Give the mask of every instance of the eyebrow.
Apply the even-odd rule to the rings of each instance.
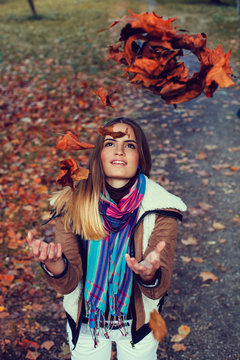
[[[107,141],[112,140],[110,141],[115,141],[116,143],[117,140],[113,138],[108,138],[103,140],[105,141],[103,142]],[[124,141],[125,143],[132,142],[133,142],[137,144],[138,143],[134,140],[126,140]]]

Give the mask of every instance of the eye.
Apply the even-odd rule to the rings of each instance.
[[[134,143],[128,143],[127,146],[127,148],[134,149],[136,149],[136,147]]]
[[[104,143],[104,147],[107,147],[114,146],[114,142],[110,141],[108,141]]]

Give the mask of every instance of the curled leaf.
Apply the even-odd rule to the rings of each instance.
[[[98,88],[98,89],[94,91],[97,96],[99,96],[99,97],[104,105],[105,106],[115,107],[113,106],[115,105],[112,105],[111,101],[111,97],[115,92],[115,91],[110,94],[108,94],[108,91],[102,87]]]
[[[104,127],[106,128],[100,127],[98,130],[99,133],[104,137],[108,135],[114,138],[114,139],[124,137],[126,134],[129,138],[128,128],[126,128],[125,132],[119,131],[114,131],[113,124],[112,126]]]
[[[153,335],[155,339],[160,343],[167,334],[167,329],[166,324],[164,320],[155,308],[155,310],[154,311],[150,313],[150,318],[149,325],[153,332]]]
[[[63,186],[70,186],[73,190],[74,188],[74,181],[79,181],[83,179],[87,179],[89,174],[89,170],[81,167],[79,168],[75,160],[73,159],[67,159],[69,160],[61,161],[60,164],[60,172],[58,177],[56,181]]]
[[[77,136],[70,131],[66,131],[68,132],[59,140],[57,145],[56,148],[59,149],[67,151],[78,150],[91,149],[96,147],[94,145],[82,142],[80,142]]]

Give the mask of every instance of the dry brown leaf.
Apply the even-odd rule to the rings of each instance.
[[[214,283],[217,279],[218,281],[218,277],[212,273],[207,271],[203,272],[201,272],[199,276],[202,277],[202,281],[204,282],[210,280],[212,280]]]
[[[82,142],[81,143],[77,136],[70,131],[66,131],[68,132],[58,141],[56,148],[59,149],[63,150],[68,151],[78,150],[91,149],[95,148],[95,145],[90,144]]]
[[[181,258],[184,264],[185,264],[189,263],[192,259],[189,257],[185,256],[181,256]]]
[[[43,348],[47,350],[49,350],[56,344],[54,342],[49,340],[50,341],[46,341],[41,344],[41,348]]]
[[[198,202],[198,206],[199,205],[201,209],[206,210],[206,211],[213,207],[213,206],[205,202]]]
[[[41,355],[37,352],[34,352],[30,350],[29,349],[26,355],[25,359],[31,360],[35,360]]]
[[[231,165],[230,170],[235,172],[236,171],[240,171],[240,167],[236,166],[232,166]]]
[[[203,258],[199,257],[193,257],[193,261],[199,263],[203,263],[204,262]]]
[[[160,343],[167,334],[167,329],[165,321],[155,308],[155,310],[154,311],[150,313],[150,318],[149,325],[153,332],[153,335],[155,339]]]
[[[183,344],[180,344],[176,343],[172,345],[173,350],[177,352],[180,351],[184,351],[188,348]]]
[[[195,158],[195,159],[199,160],[203,160],[207,159],[208,155],[207,157],[207,154],[202,151],[196,155]]]
[[[219,164],[215,165],[212,166],[213,169],[219,171],[217,170],[225,169],[229,168],[231,165],[227,163],[223,164]]]
[[[175,334],[177,335],[173,335],[171,339],[171,342],[176,342],[177,343],[182,341],[185,337],[183,334]]]
[[[223,224],[218,222],[214,222],[213,224],[213,228],[216,230],[222,230],[226,228],[227,227]]]
[[[190,327],[186,325],[181,325],[178,329],[178,333],[185,336],[186,337],[191,331]]]
[[[198,240],[194,237],[193,236],[189,236],[186,240],[182,239],[181,238],[181,242],[185,245],[196,245],[198,244]]]

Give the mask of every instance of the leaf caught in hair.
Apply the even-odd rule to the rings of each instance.
[[[74,182],[72,181],[79,181],[85,179],[87,179],[89,174],[89,170],[81,167],[79,168],[75,160],[73,159],[69,159],[60,162],[60,172],[58,177],[56,181],[63,186],[70,186],[73,190],[74,188]]]
[[[193,34],[183,33],[177,30],[177,27],[172,27],[172,23],[178,18],[172,18],[165,20],[155,12],[136,14],[129,10],[130,15],[112,23],[109,28],[111,28],[120,22],[126,24],[121,30],[119,41],[108,48],[109,58],[124,66],[125,75],[127,75],[129,82],[148,89],[157,95],[161,96],[166,103],[171,104],[183,103],[197,97],[204,91],[207,97],[211,97],[218,87],[229,87],[235,85],[232,79],[233,74],[229,65],[229,58],[231,54],[231,50],[225,54],[221,45],[212,50],[206,47],[207,37],[206,33]],[[184,62],[185,57],[190,54],[194,55],[201,69],[190,76],[188,68]]]
[[[97,88],[99,89],[94,91],[97,96],[99,96],[99,97],[104,105],[105,106],[115,107],[113,106],[115,105],[112,105],[111,101],[111,97],[115,92],[115,91],[110,94],[108,94],[107,90],[102,87],[99,87],[101,88]]]
[[[82,142],[80,142],[77,136],[70,131],[66,131],[68,132],[62,137],[64,138],[60,139],[56,147],[57,149],[66,150],[64,151],[80,150],[91,149],[96,147],[94,145]]]
[[[100,135],[104,136],[104,137],[108,135],[114,138],[114,139],[124,137],[126,134],[129,137],[128,129],[127,126],[125,132],[119,131],[114,131],[113,126],[114,125],[103,128],[103,127],[98,128],[98,133],[99,131]]]
[[[150,313],[150,318],[149,325],[153,332],[153,335],[156,340],[160,342],[162,341],[165,336],[166,338],[167,333],[167,329],[166,324],[164,320],[155,308],[155,310],[154,311]]]

